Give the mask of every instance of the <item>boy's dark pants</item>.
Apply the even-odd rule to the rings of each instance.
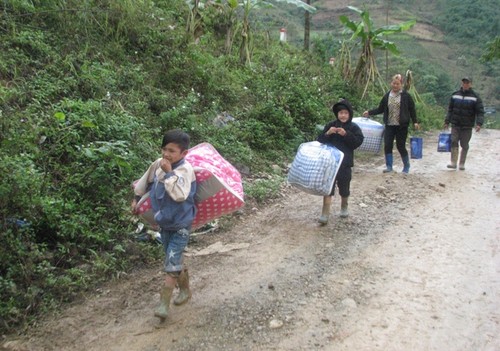
[[[336,185],[339,189],[339,193],[341,197],[349,197],[350,193],[350,184],[352,177],[352,168],[348,166],[341,166],[338,171],[335,182],[332,188],[331,195],[333,196],[335,192],[335,187]]]

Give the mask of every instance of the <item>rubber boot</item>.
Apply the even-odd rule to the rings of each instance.
[[[404,157],[402,157],[403,164],[404,166],[402,172],[406,174],[408,174],[410,169],[410,160],[408,155]]]
[[[341,206],[340,217],[345,218],[349,216],[348,209],[348,197],[341,197]]]
[[[319,219],[319,223],[323,225],[326,225],[328,222],[330,209],[332,201],[332,196],[324,196],[323,198],[323,202],[322,213]]]
[[[387,169],[383,170],[383,173],[389,173],[393,171],[393,155],[392,153],[390,154],[385,154],[386,168]]]
[[[460,153],[459,170],[465,170],[465,163],[468,151],[469,150],[464,150],[463,147]]]
[[[452,147],[451,150],[451,163],[447,165],[447,168],[454,169],[458,168],[457,167],[458,151],[458,147]]]
[[[161,289],[160,294],[160,304],[155,311],[154,316],[160,318],[161,321],[163,321],[167,318],[169,311],[170,302],[174,287],[168,286],[166,285]]]
[[[181,305],[187,302],[188,302],[192,295],[192,294],[189,287],[189,277],[188,270],[184,269],[179,275],[177,283],[180,290],[178,295],[177,296],[174,300],[174,305]]]

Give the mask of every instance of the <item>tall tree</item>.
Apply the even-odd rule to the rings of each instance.
[[[305,14],[305,21],[304,28],[305,26],[304,35],[304,49],[305,51],[309,51],[310,43],[310,12],[306,11]],[[309,6],[311,2],[310,0],[306,0],[306,2]]]

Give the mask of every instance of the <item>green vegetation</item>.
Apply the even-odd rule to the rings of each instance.
[[[497,36],[495,39],[488,43],[487,50],[484,54],[483,53],[482,59],[487,62],[500,59],[500,36]]]
[[[213,6],[195,9],[182,0],[47,0],[41,1],[11,0],[0,4],[0,237],[0,331],[10,331],[44,312],[76,297],[103,281],[118,277],[122,272],[146,265],[161,257],[161,250],[156,250],[134,239],[135,225],[129,213],[132,183],[158,155],[162,132],[172,128],[182,128],[191,134],[193,143],[210,142],[228,161],[252,174],[244,183],[247,200],[262,202],[278,194],[286,174],[270,170],[273,164],[282,165],[290,161],[300,143],[316,138],[316,126],[333,118],[329,106],[343,96],[352,100],[357,114],[379,102],[380,94],[371,92],[362,100],[360,90],[348,80],[342,79],[342,71],[325,63],[330,51],[341,46],[330,37],[318,38],[311,53],[303,52],[301,47],[280,42],[261,26],[254,12],[250,61],[242,63],[239,48],[245,43],[241,35],[242,16],[233,2],[215,1]],[[422,101],[417,105],[425,129],[437,128],[442,124],[443,108],[435,104],[450,91],[442,87],[444,79],[419,59],[406,56],[396,63],[403,68],[426,73],[415,79]],[[296,17],[302,19],[304,10],[295,8]],[[262,172],[273,174],[268,177],[254,177]],[[221,123],[219,116],[233,116]]]
[[[330,68],[317,62],[314,57],[255,32],[252,64],[241,65],[238,55],[224,54],[225,38],[219,35],[219,11],[206,11],[203,18],[203,32],[197,45],[187,27],[190,9],[183,1],[68,1],[21,2],[3,2],[1,15],[0,86],[1,123],[0,128],[0,169],[2,176],[0,191],[0,217],[2,244],[0,251],[0,329],[10,330],[24,321],[63,301],[70,301],[81,292],[134,267],[149,263],[159,255],[133,238],[134,225],[129,214],[130,185],[159,154],[159,145],[163,131],[173,128],[182,128],[190,133],[194,144],[204,141],[210,142],[233,164],[248,168],[252,172],[264,170],[270,162],[289,159],[300,142],[315,138],[315,125],[332,118],[327,105],[344,94],[345,88]],[[249,200],[262,201],[278,191],[261,192],[265,184],[279,190],[272,180],[247,186]],[[214,123],[215,118],[225,112],[235,118],[222,125]],[[234,45],[241,44],[235,36]]]
[[[456,0],[441,0],[437,2],[440,9],[447,9],[435,17],[435,21],[446,34],[446,41],[456,47],[458,53],[454,59],[456,68],[467,75],[472,76],[474,80],[474,89],[481,88],[481,96],[486,105],[500,105],[500,99],[500,60],[498,60],[500,29],[500,7],[497,0],[490,0],[467,2]]]
[[[466,44],[475,46],[478,40],[483,40],[483,38],[493,38],[499,35],[500,27],[499,21],[500,15],[500,9],[496,0],[487,0],[470,2],[466,2],[459,0],[438,0],[438,6],[447,10],[440,13],[435,19],[437,23],[447,35],[448,39],[454,41],[464,41]]]
[[[376,62],[375,49],[390,51],[393,54],[399,55],[399,51],[394,43],[385,39],[387,35],[398,33],[410,29],[416,22],[414,19],[401,24],[376,28],[368,10],[360,10],[355,7],[349,6],[348,8],[358,14],[362,19],[358,22],[351,21],[347,16],[340,16],[340,20],[347,30],[353,32],[351,40],[359,38],[361,47],[360,53],[352,79],[363,88],[363,96],[365,95],[368,88],[371,84],[379,85],[382,89],[381,93],[385,92],[386,85],[382,80]],[[348,61],[342,58],[342,63]],[[346,72],[344,68],[342,72]],[[352,70],[348,69],[347,72]]]

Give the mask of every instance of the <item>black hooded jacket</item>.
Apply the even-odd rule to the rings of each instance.
[[[354,150],[363,144],[364,136],[359,126],[352,122],[353,114],[353,110],[349,101],[345,100],[341,100],[331,108],[337,119],[334,120],[326,124],[321,134],[318,136],[317,141],[335,147],[344,153],[344,158],[342,164],[345,167],[354,167]],[[349,113],[349,119],[346,123],[342,123],[338,118],[338,113],[341,109],[347,109]],[[338,128],[342,128],[346,131],[346,135],[344,136],[337,134],[326,135],[326,133],[332,126]]]

